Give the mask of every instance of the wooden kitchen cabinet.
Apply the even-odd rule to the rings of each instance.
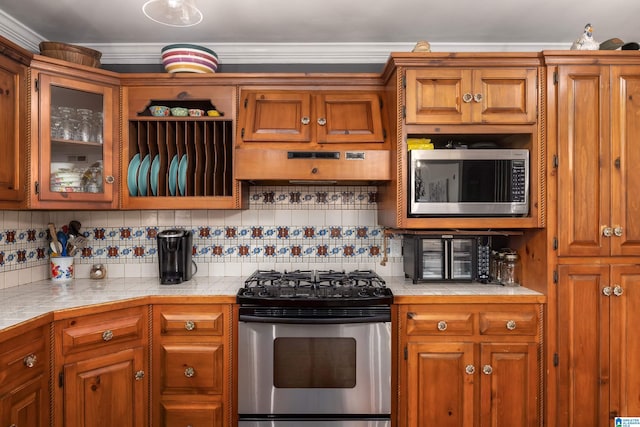
[[[560,265],[558,269],[559,276],[558,285],[558,363],[559,391],[557,425],[572,425],[588,427],[613,426],[613,418],[637,416],[640,412],[640,377],[636,373],[640,358],[636,349],[640,348],[640,337],[634,328],[640,321],[640,314],[637,309],[640,299],[640,267],[637,263],[629,264],[597,265],[590,264]]]
[[[406,124],[472,124],[476,123],[493,124],[528,124],[537,122],[537,71],[536,67],[524,68],[479,68],[475,69],[446,67],[437,68],[407,68],[406,73]]]
[[[5,426],[28,427],[44,427],[49,426],[49,327],[48,323],[33,326],[31,321],[11,332],[11,337],[5,337],[6,334],[0,334],[0,425]]]
[[[0,172],[0,208],[22,208],[25,197],[27,152],[26,148],[27,128],[27,72],[30,59],[30,54],[7,40],[0,38],[0,158],[5,159],[3,166]]]
[[[354,77],[352,81],[345,80],[341,83],[345,87],[333,86],[322,90],[266,89],[242,88],[240,93],[239,124],[235,155],[236,177],[241,180],[323,182],[366,182],[387,181],[390,177],[389,140],[384,96],[379,86],[357,87],[359,79]],[[304,82],[304,86],[323,86],[321,82],[309,79]]]
[[[385,139],[382,118],[382,98],[377,92],[358,92],[352,91],[336,92],[257,91],[246,90],[241,93],[242,104],[239,117],[241,125],[240,136],[242,142],[307,143],[329,144],[333,143],[348,144],[384,143]],[[304,149],[304,145],[298,145],[298,149]]]
[[[122,209],[175,209],[177,203],[184,209],[237,209],[246,207],[246,189],[235,178],[234,142],[236,97],[236,87],[228,84],[218,85],[197,78],[190,83],[172,81],[172,86],[163,86],[167,79],[161,79],[157,76],[143,80],[134,75],[123,79],[123,149],[121,155],[122,172],[121,189]],[[205,115],[201,117],[153,117],[147,108],[152,105],[161,105],[205,110]],[[206,111],[215,109],[222,115],[215,117],[206,116]]]
[[[429,425],[470,426],[540,426],[541,390],[539,379],[541,370],[540,351],[542,338],[540,334],[541,308],[538,304],[443,304],[439,305],[416,304],[399,306],[400,345],[398,422],[401,427],[413,427]]]
[[[388,97],[397,110],[392,116],[392,131],[391,180],[379,186],[378,219],[381,225],[394,229],[531,229],[544,228],[546,217],[546,163],[546,142],[541,119],[545,106],[541,98],[544,82],[540,82],[538,77],[543,71],[539,55],[532,53],[489,53],[475,54],[430,53],[392,53],[383,73]],[[407,142],[409,138],[430,139],[436,149],[460,146],[472,147],[476,146],[529,150],[529,211],[525,216],[418,215],[410,213],[411,199],[410,182],[411,160]]]
[[[31,65],[30,83],[31,145],[31,181],[28,187],[30,208],[75,209],[112,209],[118,207],[118,190],[119,160],[117,154],[120,148],[119,131],[119,81],[116,74],[101,70],[70,64],[66,62],[36,55]]]
[[[232,421],[231,394],[231,306],[222,304],[206,304],[164,305],[153,305],[153,392],[152,425],[167,427],[190,425],[229,426]]]
[[[556,127],[558,146],[557,160],[558,186],[557,214],[559,227],[558,234],[558,256],[591,256],[640,255],[640,209],[635,192],[640,186],[640,151],[637,146],[640,129],[640,60],[637,65],[592,65],[588,60],[582,64],[561,64],[550,70],[556,75],[555,100],[557,119]]]
[[[100,313],[79,315],[56,321],[54,325],[55,340],[54,399],[57,403],[54,407],[54,418],[56,426],[147,426],[149,418],[149,334],[147,306],[143,305],[136,307],[117,309]]]

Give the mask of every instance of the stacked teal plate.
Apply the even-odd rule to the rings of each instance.
[[[160,157],[157,153],[151,164],[150,174],[149,178],[150,184],[150,188],[152,195],[156,196],[158,189],[158,180],[160,165]]]
[[[148,153],[141,162],[138,174],[138,191],[140,196],[148,196],[148,175],[150,164],[150,157]]]
[[[168,175],[169,194],[175,197],[177,188],[176,187],[177,181],[178,167],[179,163],[177,154],[172,159],[170,163]]]
[[[178,187],[180,195],[184,196],[186,192],[186,179],[188,162],[188,158],[186,154],[184,154],[179,163],[178,172]]]
[[[128,168],[127,183],[130,195],[135,197],[138,193],[137,181],[138,171],[140,164],[140,155],[138,152],[132,159],[129,164]]]

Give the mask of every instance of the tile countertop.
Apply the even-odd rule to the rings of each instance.
[[[160,285],[158,278],[125,278],[98,280],[77,279],[67,284],[60,284],[47,280],[8,288],[0,290],[0,331],[28,320],[50,312],[90,305],[114,302],[138,297],[155,296],[234,296],[245,281],[242,277],[198,277],[178,285]],[[522,287],[513,288],[494,285],[472,284],[415,284],[403,277],[385,278],[387,285],[396,296],[524,296],[542,297],[541,293]]]

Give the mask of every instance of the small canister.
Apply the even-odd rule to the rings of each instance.
[[[502,265],[501,277],[501,281],[504,286],[512,286],[510,287],[520,286],[519,279],[519,255],[515,252],[506,252],[504,255],[504,259]]]

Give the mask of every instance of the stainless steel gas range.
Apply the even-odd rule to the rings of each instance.
[[[239,307],[238,389],[239,427],[321,427],[390,427],[391,397],[391,314],[392,292],[374,271],[298,271],[284,272],[258,270],[247,279],[237,295]]]

